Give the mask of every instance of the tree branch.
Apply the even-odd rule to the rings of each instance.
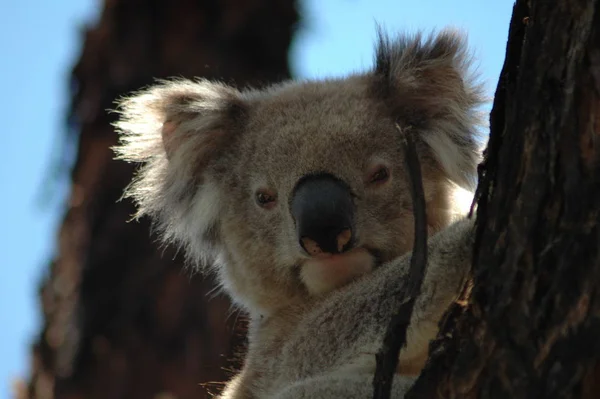
[[[394,375],[397,367],[400,350],[406,343],[406,333],[412,314],[415,301],[420,292],[427,264],[427,231],[425,202],[420,165],[412,133],[409,129],[402,130],[398,124],[396,124],[401,139],[404,152],[408,178],[410,182],[411,194],[413,206],[415,234],[409,274],[405,294],[405,300],[390,321],[386,331],[382,347],[376,355],[376,370],[373,381],[374,399],[389,399]]]

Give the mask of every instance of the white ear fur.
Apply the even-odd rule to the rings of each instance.
[[[395,40],[391,40],[380,31],[376,57],[375,76],[388,87],[388,101],[398,117],[422,130],[422,139],[430,147],[434,157],[454,182],[465,188],[474,189],[476,178],[476,168],[480,160],[482,141],[480,129],[484,126],[483,114],[478,108],[487,101],[483,96],[483,87],[477,80],[477,76],[472,70],[472,58],[468,51],[465,37],[456,31],[448,29],[424,38],[421,34],[413,35],[401,35]]]
[[[118,112],[122,115],[114,127],[121,133],[120,145],[114,148],[118,159],[143,163],[124,195],[132,198],[138,205],[137,217],[149,214],[160,233],[163,241],[172,242],[184,248],[187,256],[194,262],[201,263],[214,255],[212,251],[222,203],[220,189],[207,171],[207,167],[216,155],[236,132],[234,118],[243,106],[239,92],[227,86],[202,80],[196,82],[180,80],[165,82],[140,92],[120,102]]]
[[[476,143],[466,143],[463,145],[458,144],[446,133],[452,130],[452,125],[440,132],[433,132],[429,134],[425,134],[421,137],[429,146],[438,162],[444,169],[452,181],[467,190],[474,191],[477,183],[477,166],[481,161],[482,148]],[[473,140],[479,140],[475,136]]]
[[[205,263],[215,255],[214,250],[214,243],[207,238],[213,230],[218,228],[219,218],[221,211],[222,200],[221,191],[216,183],[206,178],[203,183],[197,190],[190,203],[189,207],[179,210],[181,213],[180,217],[176,217],[171,227],[164,232],[168,241],[179,243],[183,243],[185,252],[188,257],[197,263]]]

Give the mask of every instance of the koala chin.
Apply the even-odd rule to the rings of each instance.
[[[375,267],[375,259],[367,250],[361,249],[357,249],[351,251],[346,254],[336,255],[328,255],[319,259],[309,260],[302,265],[301,278],[310,293],[315,295],[329,292],[333,289],[340,287],[348,283],[366,273],[370,272]]]
[[[428,342],[435,336],[439,319],[455,298],[469,268],[472,222],[462,220],[470,205],[480,150],[482,89],[471,72],[469,53],[461,35],[449,29],[430,36],[406,35],[390,38],[380,32],[372,69],[337,79],[285,82],[262,89],[239,90],[219,82],[180,79],[160,82],[119,102],[120,120],[114,125],[121,133],[121,144],[115,149],[119,159],[140,163],[139,172],[125,193],[138,204],[138,216],[149,215],[164,241],[181,247],[191,263],[216,274],[224,291],[250,315],[249,348],[243,371],[227,385],[223,398],[370,398],[375,359],[373,354],[379,349],[389,319],[401,301],[413,239],[413,214],[409,184],[400,137],[409,129],[416,140],[422,171],[430,239],[428,269],[408,332],[408,343],[400,358],[399,376],[395,380],[394,397],[402,397],[427,359]]]

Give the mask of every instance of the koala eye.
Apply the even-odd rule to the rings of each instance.
[[[369,184],[380,184],[384,183],[388,180],[390,176],[390,172],[388,168],[384,165],[380,165],[375,168],[375,170],[369,175],[368,180],[367,180]]]
[[[261,208],[268,209],[272,209],[276,205],[277,201],[277,195],[273,191],[265,189],[261,189],[256,192],[255,197],[256,202]]]

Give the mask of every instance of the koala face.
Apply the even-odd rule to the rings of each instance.
[[[152,216],[166,240],[182,245],[192,261],[213,264],[222,285],[240,305],[255,313],[267,314],[287,304],[324,294],[351,281],[381,264],[410,250],[413,238],[412,204],[400,138],[407,128],[417,133],[430,231],[434,232],[448,224],[471,203],[458,197],[468,186],[478,160],[476,139],[477,109],[481,102],[478,87],[470,80],[463,42],[455,33],[447,32],[428,39],[400,37],[393,42],[381,36],[374,71],[341,79],[312,82],[290,82],[265,89],[242,92],[219,83],[182,81],[163,82],[122,102],[122,117],[116,126],[124,135],[117,151],[122,159],[145,163],[128,192],[139,204],[139,213]]]
[[[403,168],[399,137],[393,119],[384,117],[376,102],[365,101],[369,82],[358,77],[345,80],[279,87],[252,99],[246,117],[246,126],[223,163],[222,188],[228,198],[221,227],[222,237],[226,237],[229,257],[237,259],[226,261],[224,265],[238,265],[241,270],[231,266],[229,281],[247,281],[247,257],[258,260],[252,273],[283,281],[286,292],[318,294],[328,291],[371,269],[375,265],[405,252],[411,243],[410,195]]]

